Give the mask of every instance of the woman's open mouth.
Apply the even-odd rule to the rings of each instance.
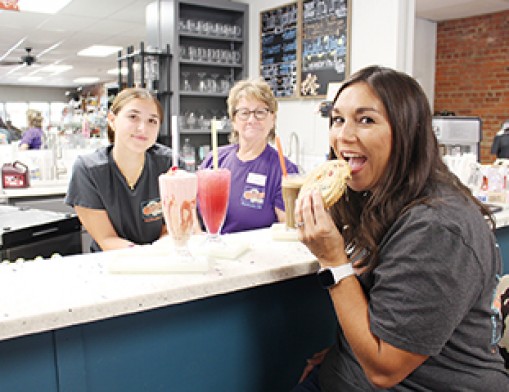
[[[349,164],[353,175],[354,174],[360,171],[364,166],[367,160],[368,159],[364,156],[359,154],[346,152],[341,153],[342,158]]]

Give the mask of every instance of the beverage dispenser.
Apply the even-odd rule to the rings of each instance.
[[[442,155],[461,155],[467,153],[471,153],[475,155],[477,161],[480,162],[480,144],[482,137],[482,120],[478,117],[450,116],[434,116],[432,120],[432,126],[439,143]]]

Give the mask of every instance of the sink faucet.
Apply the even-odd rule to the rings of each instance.
[[[289,159],[292,155],[295,148],[295,163],[299,169],[299,171],[302,171],[302,168],[300,164],[300,143],[299,138],[296,132],[291,132],[290,135],[288,154]]]

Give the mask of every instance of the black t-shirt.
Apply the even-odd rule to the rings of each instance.
[[[162,230],[163,220],[159,191],[158,176],[168,170],[172,165],[172,156],[171,149],[162,145],[156,144],[146,151],[145,165],[142,173],[134,189],[130,189],[112,157],[111,152],[112,146],[102,148],[91,154],[78,157],[75,162],[65,202],[73,207],[76,205],[92,209],[106,210],[113,226],[119,236],[138,244],[146,244],[151,243],[159,238]],[[95,242],[91,246],[92,250],[101,250]]]
[[[407,351],[430,356],[427,360],[391,391],[475,391],[506,392],[509,384],[509,376],[506,372],[496,345],[501,330],[500,315],[492,307],[498,276],[501,271],[501,261],[495,238],[478,209],[470,202],[443,186],[439,198],[432,206],[419,204],[400,217],[389,230],[381,244],[378,266],[370,273],[363,274],[359,278],[368,297],[370,326],[372,333],[389,344]],[[369,382],[340,329],[337,343],[329,352],[321,367],[320,380],[323,391],[377,391]]]
[[[496,135],[493,141],[491,149],[491,153],[496,155],[498,159],[499,158],[509,158],[509,131],[506,131],[506,132],[499,135]]]

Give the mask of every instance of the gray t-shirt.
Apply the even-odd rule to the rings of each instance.
[[[125,179],[119,170],[111,155],[112,146],[102,148],[89,155],[79,156],[74,163],[72,175],[65,200],[66,204],[101,210],[106,210],[113,226],[120,237],[127,239],[137,244],[146,244],[157,240],[160,236],[163,224],[163,219],[159,193],[158,176],[168,170],[172,165],[172,157],[171,148],[155,143],[146,153],[145,165],[142,173],[134,189],[130,189]],[[100,249],[94,240],[91,249],[95,251]]]
[[[407,351],[430,356],[426,361],[391,391],[473,391],[508,392],[509,376],[505,371],[496,345],[501,327],[499,315],[492,307],[498,276],[501,271],[501,261],[495,238],[477,208],[460,196],[443,187],[440,191],[441,199],[432,205],[418,205],[399,218],[390,229],[381,243],[379,264],[372,272],[361,275],[359,279],[369,299],[370,328],[373,334],[391,345]],[[329,352],[321,367],[320,382],[323,391],[374,391],[378,390],[370,384],[357,361],[341,330],[339,330],[337,343]]]

